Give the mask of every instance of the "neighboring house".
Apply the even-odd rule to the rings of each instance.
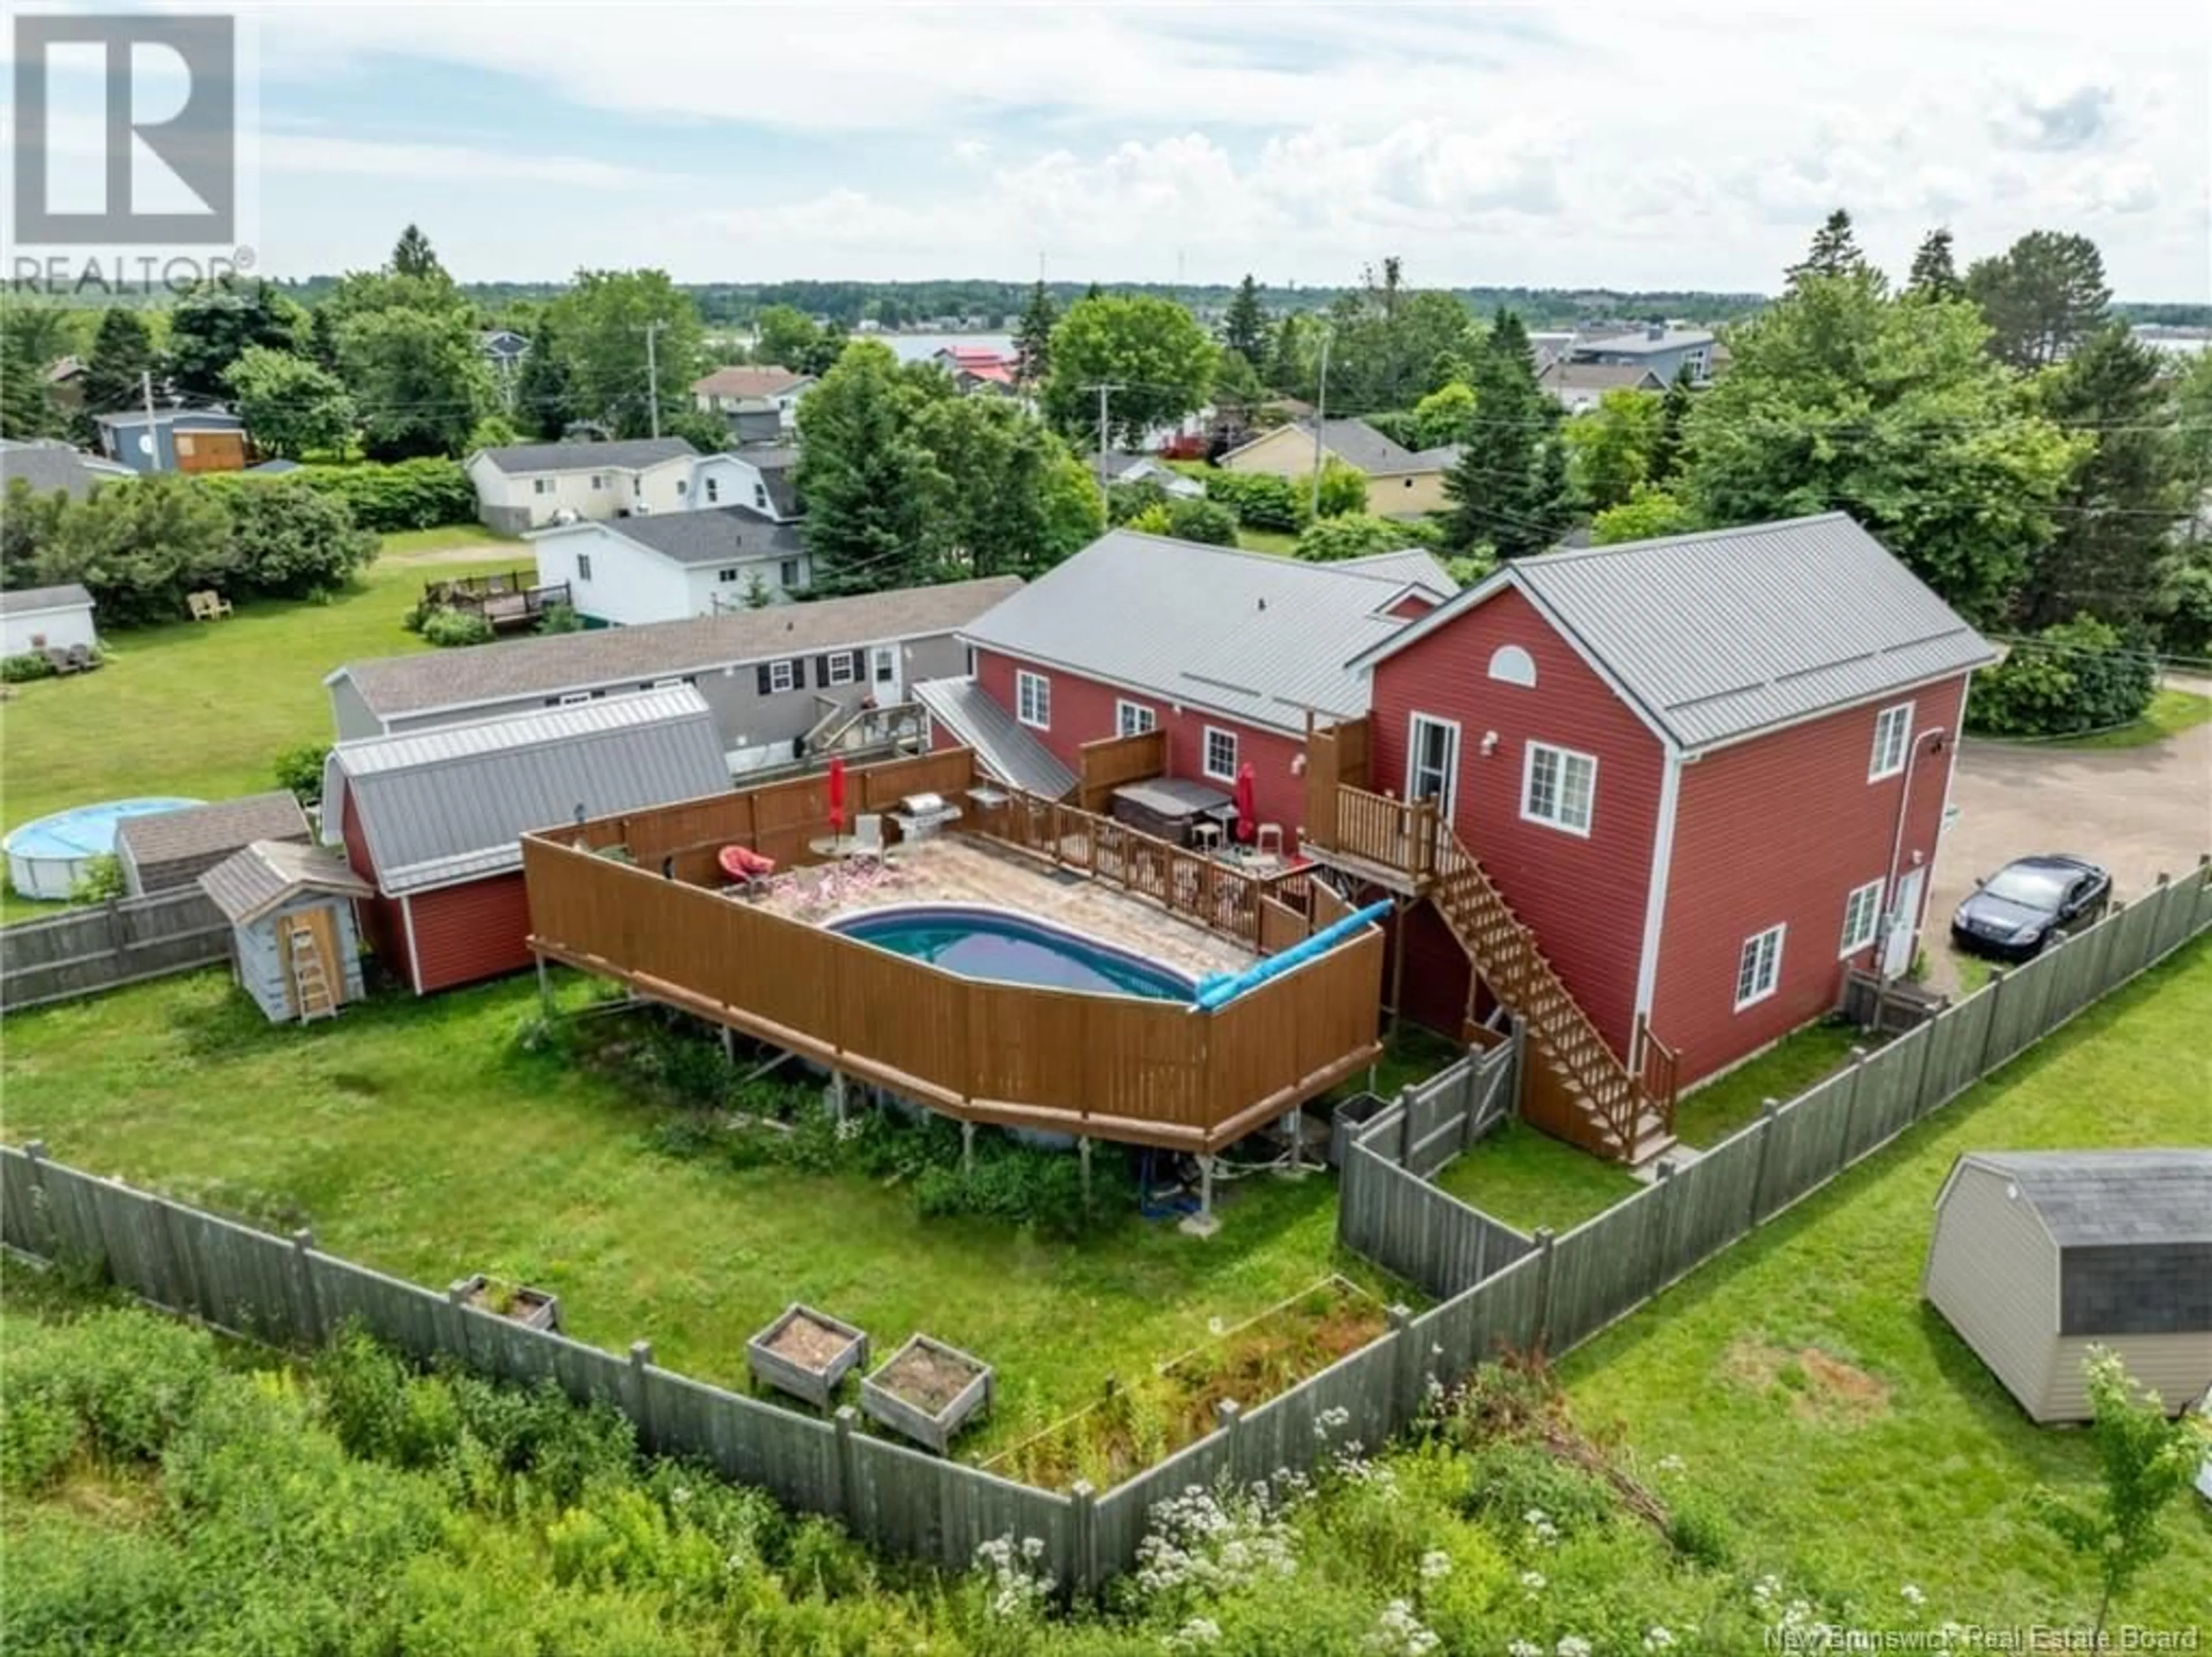
[[[1696,329],[1678,329],[1655,323],[1639,330],[1577,338],[1568,354],[1570,361],[1578,364],[1627,366],[1649,370],[1663,386],[1670,383],[1686,368],[1693,382],[1702,382],[1712,377],[1717,339],[1710,331]]]
[[[2212,1386],[2212,1149],[1969,1152],[1957,1159],[1940,1192],[1921,1291],[2038,1423],[2090,1419],[2082,1366],[2091,1346],[2105,1346],[2119,1356],[2135,1383],[2158,1391],[2169,1413],[2179,1413]]]
[[[1358,419],[1330,419],[1322,422],[1319,447],[1322,460],[1338,459],[1367,475],[1368,513],[1380,516],[1411,516],[1441,511],[1449,505],[1443,487],[1445,477],[1459,458],[1458,448],[1447,447],[1419,452],[1410,451]],[[1291,478],[1311,478],[1316,459],[1316,431],[1311,421],[1301,420],[1275,429],[1218,456],[1218,465],[1231,471],[1265,472]]]
[[[796,485],[797,448],[773,445],[747,445],[700,457],[694,464],[688,499],[694,507],[744,506],[779,523],[794,522],[804,514]]]
[[[219,409],[156,411],[150,419],[143,411],[129,410],[94,416],[104,454],[136,472],[217,472],[242,470],[249,462],[249,448],[245,423],[238,415]]]
[[[1829,515],[1518,559],[1370,650],[1352,666],[1372,679],[1368,785],[1409,798],[1433,798],[1618,1057],[1629,1055],[1638,1018],[1681,1056],[1681,1081],[1712,1075],[1837,1006],[1846,967],[1906,971],[1923,923],[1970,673],[1996,659],[1989,645],[1931,590],[1848,516]],[[1468,966],[1433,905],[1413,913],[1414,1002],[1424,1021],[1456,1029]]]
[[[742,416],[773,415],[771,436],[793,429],[795,424],[797,405],[817,382],[816,377],[775,365],[722,367],[693,383],[691,390],[699,411],[723,414],[736,422]]]
[[[532,966],[520,836],[586,818],[675,803],[725,790],[729,779],[712,715],[696,691],[682,687],[416,734],[338,744],[325,767],[323,838],[344,846],[349,865],[377,894],[365,905],[369,936],[379,958],[419,996]]]
[[[299,802],[289,790],[276,791],[123,819],[116,827],[115,850],[128,894],[138,897],[194,885],[200,875],[255,842],[313,843],[313,832]]]
[[[56,441],[23,441],[0,439],[0,494],[19,479],[35,493],[44,495],[60,490],[80,501],[86,498],[102,483],[134,478],[139,472],[118,462],[92,455]]]
[[[99,641],[94,621],[94,601],[82,585],[71,583],[43,588],[0,590],[0,655],[14,656],[48,649],[68,649],[79,645],[97,648]]]
[[[625,515],[679,511],[687,507],[690,468],[698,453],[685,438],[666,437],[598,442],[568,442],[479,449],[465,464],[477,493],[479,520],[495,530],[512,534],[575,519],[603,521]]]
[[[1571,415],[1595,409],[1606,392],[1626,389],[1664,393],[1667,383],[1648,369],[1629,364],[1582,363],[1555,359],[1540,368],[1537,376],[1538,385]]]
[[[264,476],[283,476],[302,469],[302,464],[292,459],[280,457],[264,460],[245,469],[248,474]]]
[[[1157,485],[1174,499],[1204,499],[1206,492],[1203,483],[1170,466],[1157,456],[1123,451],[1091,457],[1093,470],[1103,487],[1149,482]]]
[[[1019,579],[1008,576],[751,610],[683,621],[536,637],[348,664],[325,678],[340,740],[422,730],[556,707],[619,700],[672,685],[691,684],[706,698],[732,769],[747,770],[794,758],[794,743],[835,710],[904,703],[915,681],[961,673],[968,655],[956,632],[1019,588]]]
[[[571,606],[588,623],[629,626],[704,616],[785,599],[809,585],[808,560],[797,526],[777,522],[744,506],[727,506],[623,519],[611,522],[581,521],[532,533],[539,586],[568,585]]]
[[[1018,786],[1080,770],[1080,749],[1091,741],[1157,728],[1166,732],[1168,776],[1232,789],[1242,764],[1254,765],[1258,819],[1294,829],[1303,815],[1304,745],[1309,710],[1333,719],[1356,717],[1367,710],[1367,685],[1342,665],[1455,593],[1455,583],[1431,556],[1417,551],[1330,564],[1315,564],[1115,529],[1069,558],[963,629],[975,657],[969,676],[1027,740],[994,741],[967,691],[915,691],[933,715],[973,744],[988,768]]]

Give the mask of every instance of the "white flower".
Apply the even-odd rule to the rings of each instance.
[[[688,1487],[679,1484],[671,1489],[671,1501],[673,1505],[679,1506],[684,1505],[691,1500],[692,1493]]]
[[[1541,1572],[1532,1569],[1521,1572],[1520,1583],[1531,1596],[1541,1593],[1547,1586],[1547,1580]]]
[[[1568,1635],[1561,1637],[1555,1648],[1556,1657],[1591,1657],[1593,1648],[1588,1640],[1576,1635]]]
[[[1917,1608],[1924,1605],[1926,1597],[1923,1590],[1914,1584],[1907,1583],[1901,1586],[1899,1591],[1900,1597],[1909,1605]]]
[[[1544,1657],[1540,1646],[1529,1641],[1516,1639],[1510,1643],[1506,1648],[1506,1657]]]
[[[1425,1581],[1437,1581],[1447,1577],[1452,1573],[1453,1563],[1450,1555],[1442,1550],[1433,1550],[1424,1553],[1419,1562],[1419,1575]]]
[[[1642,1642],[1644,1651],[1656,1653],[1673,1648],[1677,1642],[1670,1630],[1662,1625],[1655,1624],[1646,1630]]]
[[[1221,1637],[1221,1631],[1218,1623],[1208,1618],[1194,1617],[1187,1621],[1174,1633],[1167,1637],[1164,1647],[1170,1653],[1189,1653],[1218,1644]]]
[[[1376,1627],[1363,1642],[1364,1649],[1381,1657],[1426,1657],[1440,1647],[1440,1637],[1419,1622],[1408,1601],[1395,1599],[1383,1608]]]
[[[1661,1472],[1677,1473],[1685,1471],[1686,1464],[1680,1455],[1670,1453],[1659,1459],[1656,1466]]]

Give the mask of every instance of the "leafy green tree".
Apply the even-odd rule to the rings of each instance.
[[[307,355],[319,366],[335,374],[340,368],[337,333],[339,317],[331,306],[325,304],[315,307],[310,316]]]
[[[1653,484],[1671,485],[1682,464],[1686,429],[1696,395],[1691,370],[1686,363],[1669,385],[1662,401],[1659,429],[1652,446],[1647,472]]]
[[[1218,410],[1249,411],[1266,399],[1266,390],[1254,365],[1237,351],[1224,348],[1218,355],[1210,399]]]
[[[1986,329],[1971,304],[1893,299],[1876,271],[1840,277],[1812,277],[1731,334],[1732,372],[1699,395],[1688,424],[1689,458],[1676,491],[1702,522],[1719,527],[1838,509],[1851,514],[1955,605],[1978,618],[2001,614],[2034,551],[2052,534],[2052,507],[2081,447],[2024,403],[2010,375],[1983,350]]]
[[[230,504],[232,561],[240,580],[262,594],[297,598],[346,585],[376,557],[377,537],[356,526],[343,502],[293,478],[253,478],[233,495]]]
[[[2088,1562],[2094,1572],[2100,1597],[2092,1627],[2092,1647],[2102,1650],[2105,1624],[2115,1601],[2171,1545],[2160,1527],[2165,1511],[2188,1487],[2212,1447],[2203,1416],[2189,1411],[2172,1422],[2154,1392],[2140,1396],[2118,1354],[2096,1346],[2085,1362],[2087,1388],[2094,1411],[2093,1434],[2103,1487],[2090,1502],[2070,1499],[2042,1487],[2034,1493],[2035,1511],[2069,1551]]]
[[[70,353],[73,337],[70,317],[59,306],[15,297],[0,298],[0,436],[21,439],[48,436],[59,431],[62,423],[51,396],[45,369],[57,359]]]
[[[1055,442],[1056,454],[1045,469],[1040,493],[1044,535],[1028,567],[1029,573],[1041,573],[1097,539],[1106,528],[1105,504],[1098,483],[1090,466]]]
[[[2060,361],[2104,326],[2112,296],[2099,249],[2087,237],[2039,230],[2027,233],[2003,254],[1975,261],[1966,272],[1965,291],[1978,305],[1990,331],[1989,348],[2000,360],[2019,369],[2032,369]]]
[[[1425,449],[1464,443],[1471,440],[1476,432],[1477,405],[1474,390],[1467,382],[1455,379],[1421,398],[1412,411],[1413,435],[1416,448]]]
[[[647,360],[647,329],[652,328],[661,424],[688,406],[703,356],[704,332],[695,302],[659,269],[632,271],[580,271],[574,284],[548,308],[558,349],[565,361],[571,405],[581,417],[604,422],[623,437],[644,436],[653,427],[653,411]]]
[[[1951,301],[1965,296],[1964,286],[1955,266],[1953,235],[1949,229],[1940,227],[1929,231],[1917,248],[1910,270],[1905,292],[1910,295],[1936,301]]]
[[[1561,429],[1573,491],[1587,509],[1598,513],[1623,503],[1651,478],[1653,456],[1663,428],[1663,404],[1659,394],[1623,387],[1605,392],[1595,408],[1567,420]]]
[[[514,415],[525,431],[544,439],[557,439],[576,417],[567,360],[561,350],[550,308],[538,319],[517,377]]]
[[[1042,279],[1033,289],[1014,339],[1018,379],[1025,390],[1041,387],[1049,375],[1051,359],[1051,337],[1057,322],[1057,311]]]
[[[416,224],[409,223],[395,244],[389,266],[393,273],[404,277],[423,278],[447,274],[426,235]]]
[[[1436,536],[1427,525],[1414,525],[1361,513],[1315,519],[1299,535],[1293,551],[1300,560],[1323,563],[1335,562],[1431,544]]]
[[[1365,512],[1368,501],[1368,478],[1358,468],[1332,456],[1323,464],[1316,491],[1317,517],[1330,517]]]
[[[312,449],[343,451],[349,442],[356,423],[355,409],[342,381],[307,357],[258,346],[248,348],[226,373],[225,379],[236,408],[256,446],[272,454],[295,459]]]
[[[1167,507],[1170,532],[1176,539],[1231,547],[1237,544],[1237,524],[1235,514],[1221,503],[1201,498],[1171,499]]]
[[[2002,661],[1976,677],[1966,716],[1969,730],[2002,736],[2035,737],[2074,734],[2124,726],[2142,715],[2156,691],[2157,663],[2146,638],[2132,630],[2125,632],[2091,616],[2081,615],[2014,642]]]
[[[1444,483],[1451,507],[1445,533],[1455,551],[1486,545],[1508,559],[1554,545],[1568,525],[1564,455],[1555,434],[1559,414],[1556,403],[1538,387],[1526,330],[1515,313],[1500,311],[1475,363],[1474,396],[1480,416]]]
[[[1686,505],[1662,488],[1648,484],[1638,487],[1626,502],[1598,513],[1591,524],[1591,539],[1595,545],[1609,545],[1684,533],[1698,527],[1693,515]]]
[[[998,399],[933,394],[909,398],[907,431],[929,457],[925,483],[930,557],[938,568],[958,576],[1035,572],[1053,564],[1101,532],[1098,496],[1087,468],[1034,416],[1014,403]],[[1084,475],[1088,489],[1072,490],[1068,467]]]
[[[2191,355],[2172,381],[2172,471],[2181,498],[2189,507],[2158,565],[2156,587],[2151,603],[2151,618],[2163,648],[2174,654],[2212,656],[2212,509],[2203,504],[2212,498],[2212,350]]]
[[[927,503],[934,488],[931,455],[907,429],[919,393],[901,375],[890,348],[875,341],[852,344],[798,408],[801,447],[796,481],[809,506],[801,530],[812,564],[814,589],[836,594],[906,587],[924,579],[931,558],[932,536]]]
[[[1121,447],[1135,448],[1152,428],[1173,425],[1203,405],[1211,386],[1217,349],[1188,309],[1166,298],[1141,296],[1086,298],[1072,306],[1054,331],[1051,366],[1042,403],[1054,429],[1086,446],[1097,442],[1098,384],[1119,387],[1109,395],[1109,440]]]
[[[1270,334],[1269,320],[1254,275],[1245,274],[1223,318],[1222,338],[1224,347],[1241,355],[1247,362],[1256,364],[1264,360],[1268,348]]]
[[[141,312],[124,305],[112,305],[104,310],[79,382],[86,411],[94,414],[143,406],[146,377],[158,367],[151,330]]]
[[[343,375],[357,402],[363,446],[372,460],[395,460],[429,455],[459,455],[480,419],[497,407],[497,395],[463,312],[395,308],[367,311],[342,324],[339,338]]]
[[[160,473],[137,479],[127,486],[101,489],[62,512],[36,564],[37,585],[81,582],[93,594],[104,625],[131,625],[181,618],[187,591],[225,584],[235,569],[229,514],[220,497],[182,474]]]
[[[1870,269],[1858,246],[1849,211],[1840,208],[1834,210],[1814,233],[1805,259],[1786,269],[1785,277],[1789,287],[1795,289],[1809,277],[1832,278],[1855,276]]]
[[[756,341],[750,355],[757,364],[787,367],[796,372],[806,372],[805,365],[823,338],[823,330],[810,317],[789,305],[771,305],[763,309],[755,320]]]
[[[45,551],[54,542],[61,518],[71,508],[70,497],[64,490],[35,491],[27,480],[19,478],[8,480],[3,506],[0,506],[0,588],[15,588],[39,585]]]
[[[257,346],[281,351],[297,351],[307,343],[311,327],[302,309],[264,278],[242,279],[228,275],[198,285],[172,309],[166,351],[166,374],[173,391],[185,399],[220,399],[227,389],[224,375],[247,349]]]

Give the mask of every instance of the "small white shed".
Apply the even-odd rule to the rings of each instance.
[[[94,600],[86,588],[78,583],[58,586],[0,591],[0,655],[14,656],[48,649],[67,649],[79,644],[97,649],[98,639],[94,616]]]
[[[2212,1386],[2212,1149],[1966,1153],[1954,1165],[1940,1192],[1922,1292],[2039,1423],[2089,1418],[2082,1366],[2093,1344],[2115,1350],[2136,1383],[2154,1389],[2176,1414]]]
[[[334,851],[288,841],[260,841],[246,847],[198,877],[199,885],[233,926],[234,978],[274,1023],[335,1015],[343,1004],[365,995],[355,904],[374,894]]]

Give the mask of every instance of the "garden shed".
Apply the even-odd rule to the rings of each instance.
[[[194,886],[199,876],[242,850],[260,842],[313,843],[313,831],[299,802],[289,790],[275,791],[126,818],[118,826],[114,846],[127,892],[135,897]]]
[[[365,993],[355,903],[373,897],[373,887],[353,874],[337,853],[289,840],[255,842],[198,877],[198,883],[234,929],[234,976],[272,1022],[329,1016]]]
[[[13,656],[50,649],[65,649],[79,645],[97,649],[99,642],[94,619],[94,602],[88,590],[78,583],[0,591],[0,655]]]
[[[2212,1149],[1966,1153],[1954,1165],[1936,1199],[1936,1223],[1922,1292],[2038,1422],[2083,1421],[2091,1415],[2081,1366],[2093,1344],[2115,1350],[2137,1384],[2155,1389],[2177,1413],[2212,1384]]]

